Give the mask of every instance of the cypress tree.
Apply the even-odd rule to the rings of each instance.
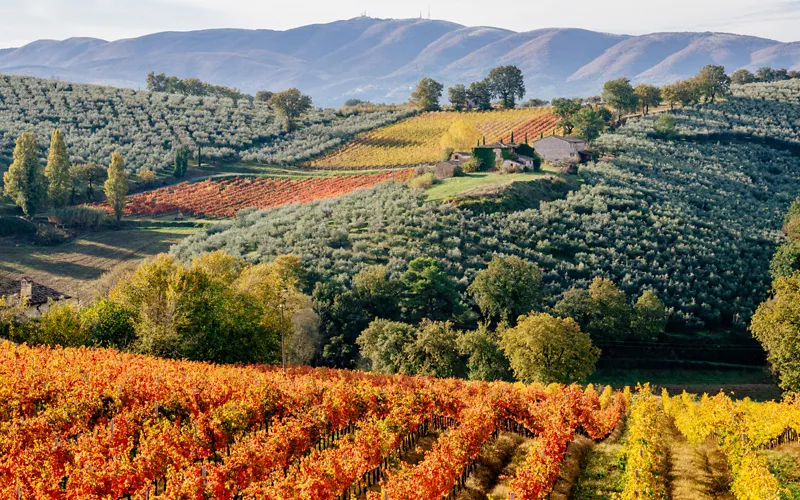
[[[108,177],[104,184],[104,190],[109,204],[114,211],[117,221],[120,221],[124,211],[128,189],[128,182],[126,173],[124,169],[124,159],[118,152],[114,152],[111,159],[111,163],[108,169]]]
[[[50,148],[45,169],[44,174],[48,182],[48,196],[52,205],[56,208],[61,208],[66,205],[70,194],[71,182],[69,170],[69,160],[66,146],[63,135],[59,129],[53,129],[51,137]]]
[[[25,132],[17,139],[13,155],[13,162],[3,176],[5,195],[13,199],[27,217],[33,217],[46,199],[46,180],[44,176],[44,170],[38,156],[38,148],[35,137],[31,133]]]

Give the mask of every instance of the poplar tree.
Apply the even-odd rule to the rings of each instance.
[[[25,132],[17,139],[13,155],[13,162],[3,176],[5,195],[13,199],[16,204],[21,208],[27,217],[33,217],[46,199],[46,180],[44,176],[44,170],[38,156],[38,148],[35,137],[30,132]]]
[[[48,182],[48,196],[52,205],[56,208],[61,208],[66,205],[70,194],[71,184],[69,169],[69,160],[63,134],[59,129],[53,129],[51,137],[50,148],[45,169],[44,174]]]
[[[114,211],[117,221],[121,220],[126,202],[126,197],[128,190],[128,182],[124,166],[124,159],[118,152],[114,152],[111,159],[111,163],[108,169],[108,177],[104,184],[104,191],[109,204]]]

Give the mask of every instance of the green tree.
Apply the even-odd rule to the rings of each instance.
[[[127,199],[128,185],[127,175],[124,169],[124,159],[118,152],[113,152],[111,159],[111,163],[107,171],[107,178],[104,184],[104,191],[108,202],[114,212],[117,221],[120,221],[123,214]]]
[[[51,137],[50,148],[44,173],[48,183],[48,196],[52,205],[56,208],[61,208],[65,206],[69,198],[71,187],[71,181],[69,169],[69,159],[64,138],[59,129],[53,129]]]
[[[661,89],[653,85],[645,84],[641,84],[635,87],[634,91],[637,98],[639,107],[645,115],[649,114],[650,107],[656,107],[660,105],[662,101]]]
[[[746,69],[740,69],[731,74],[731,82],[734,84],[740,85],[752,83],[756,81],[756,77],[753,73]]]
[[[186,146],[179,146],[174,152],[174,165],[173,174],[175,178],[183,178],[188,170],[190,153]]]
[[[446,321],[465,312],[460,297],[455,280],[448,275],[438,261],[430,258],[417,258],[409,263],[408,269],[401,275],[404,291],[402,302],[406,321],[415,323],[425,318],[437,321]]]
[[[571,117],[571,122],[574,127],[574,131],[575,135],[592,142],[599,137],[606,127],[606,122],[602,116],[594,109],[588,106],[583,108]]]
[[[631,322],[631,330],[636,337],[648,340],[654,340],[665,331],[667,320],[667,315],[665,307],[663,303],[652,290],[647,290],[638,298],[633,310],[633,316]]]
[[[518,317],[540,308],[543,298],[542,272],[538,267],[516,256],[506,257],[495,256],[484,270],[478,272],[467,290],[486,319],[493,322],[500,321],[511,325],[515,324]]]
[[[135,339],[135,330],[132,323],[132,316],[130,312],[120,305],[105,299],[100,299],[80,311],[80,321],[82,330],[86,332],[88,344],[104,347],[110,347],[120,349],[125,349],[131,346]]]
[[[706,97],[710,102],[714,102],[715,98],[719,96],[725,96],[729,94],[731,82],[731,78],[727,75],[723,66],[711,65],[704,66],[695,78],[700,94]]]
[[[468,93],[466,87],[462,84],[458,84],[448,89],[449,100],[455,110],[460,111],[469,108],[469,102]]]
[[[400,297],[403,285],[398,280],[391,277],[387,267],[383,266],[372,266],[364,269],[354,276],[352,286],[353,293],[369,316],[387,319],[399,318],[400,313]]]
[[[259,90],[261,91],[257,91],[254,97],[254,101],[259,102],[268,102],[274,94],[274,92],[266,90]]]
[[[477,110],[484,111],[491,110],[492,106],[491,102],[492,96],[492,92],[489,83],[485,80],[471,83],[468,92],[468,98],[471,103]]]
[[[771,82],[775,80],[775,74],[774,70],[770,67],[765,67],[758,68],[756,75],[756,80],[760,82]]]
[[[443,89],[442,84],[430,78],[422,78],[419,82],[415,91],[412,92],[410,102],[422,111],[435,111],[439,109],[439,101],[442,95]]]
[[[294,122],[297,118],[310,109],[312,105],[312,98],[303,94],[296,88],[292,88],[282,92],[275,93],[268,99],[268,104],[278,112],[284,119],[283,123],[285,130],[290,131],[294,130]]]
[[[660,137],[667,138],[673,137],[677,132],[676,122],[674,117],[668,113],[664,113],[654,122],[654,130]]]
[[[169,92],[167,80],[168,81],[167,77],[164,73],[156,74],[151,71],[146,78],[146,86],[149,91],[160,92]]]
[[[627,78],[621,78],[604,83],[602,95],[605,102],[617,111],[618,117],[619,122],[623,115],[636,110],[638,105],[637,97],[632,86]]]
[[[492,332],[486,324],[481,324],[476,330],[465,332],[457,339],[458,348],[461,355],[467,359],[467,375],[470,380],[490,381],[501,380],[511,381],[512,378],[508,361],[499,345],[500,337],[496,332]]]
[[[434,321],[426,319],[419,326],[415,340],[411,343],[406,345],[406,358],[403,368],[403,373],[411,375],[430,376],[444,378],[465,377],[467,373],[466,367],[459,354],[458,347],[458,338],[461,334],[454,329],[452,322]]]
[[[790,276],[800,269],[800,240],[790,240],[780,246],[773,257],[770,266],[770,273],[773,279]]]
[[[553,313],[557,316],[563,318],[573,318],[584,330],[588,324],[592,308],[592,299],[591,295],[587,289],[572,287],[563,294],[561,299],[557,302],[553,308]]]
[[[500,99],[504,108],[514,108],[516,105],[516,100],[524,97],[526,91],[522,72],[517,66],[510,65],[495,68],[490,71],[487,80],[493,96]]]
[[[369,361],[371,371],[379,373],[390,374],[400,373],[406,367],[407,359],[406,347],[413,344],[416,338],[416,331],[413,326],[405,323],[395,322],[383,319],[375,319],[358,337],[357,342],[362,357]]]
[[[345,289],[340,283],[333,281],[324,281],[316,284],[312,296],[314,310],[320,318],[320,334],[321,348],[317,364],[331,367],[344,368],[354,368],[358,353],[356,346],[356,340],[364,329],[368,327],[371,319],[356,294]]]
[[[5,195],[13,199],[16,204],[21,208],[27,217],[33,217],[46,200],[46,181],[43,168],[38,156],[39,151],[35,138],[31,133],[25,132],[17,139],[13,155],[13,161],[3,176]]]
[[[77,190],[84,191],[85,198],[89,202],[95,202],[95,191],[98,185],[104,182],[107,177],[107,169],[102,166],[95,163],[86,163],[84,164],[78,164],[70,166],[70,175]]]
[[[613,282],[605,278],[594,278],[589,288],[589,293],[591,297],[591,317],[587,326],[587,331],[594,339],[617,339],[626,337],[630,331],[631,317],[631,309],[623,292],[619,290]]]
[[[523,318],[516,327],[506,330],[502,333],[501,346],[517,379],[528,383],[532,382],[548,384],[582,381],[592,374],[601,351],[593,346],[590,336],[582,332],[578,324],[570,318],[557,318],[545,313],[536,313]]]
[[[581,110],[582,106],[580,99],[556,98],[552,100],[553,113],[561,118],[561,120],[557,126],[561,127],[566,135],[571,134],[574,127],[571,117]]]
[[[760,305],[752,319],[750,328],[753,335],[761,344],[767,353],[768,360],[779,378],[781,387],[785,390],[794,392],[800,390],[800,271],[788,277],[779,277],[773,284],[773,296]]]

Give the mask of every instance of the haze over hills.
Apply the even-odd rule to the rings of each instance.
[[[730,71],[743,67],[754,69],[764,65],[800,70],[800,42],[786,43],[749,36],[720,33],[657,33],[639,36],[617,35],[570,28],[551,28],[519,33],[491,27],[468,27],[445,21],[421,19],[378,19],[363,17],[329,23],[305,26],[285,31],[228,29],[160,33],[110,42],[93,38],[73,38],[61,41],[40,40],[16,49],[0,49],[0,72],[144,89],[145,75],[152,70],[182,77],[196,77],[215,84],[237,87],[251,94],[261,89],[280,90],[294,86],[313,96],[317,105],[339,105],[349,97],[394,103],[406,100],[415,82],[427,75],[449,85],[482,79],[492,67],[512,63],[524,70],[529,97],[549,98],[560,96],[597,94],[606,80],[625,75],[634,81],[662,84],[690,76],[706,63],[722,64]]]

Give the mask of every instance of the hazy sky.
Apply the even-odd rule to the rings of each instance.
[[[89,36],[111,40],[167,30],[187,30],[224,27],[280,29],[355,17],[366,11],[371,17],[400,18],[427,16],[429,5],[432,18],[443,19],[467,25],[487,25],[522,31],[546,27],[576,27],[616,33],[639,34],[660,31],[722,31],[753,35],[785,41],[800,41],[800,0],[504,0],[496,3],[496,8],[488,7],[486,1],[466,0],[306,0],[302,1],[248,0],[0,0],[0,47],[14,47],[41,38],[61,39],[76,36]]]

